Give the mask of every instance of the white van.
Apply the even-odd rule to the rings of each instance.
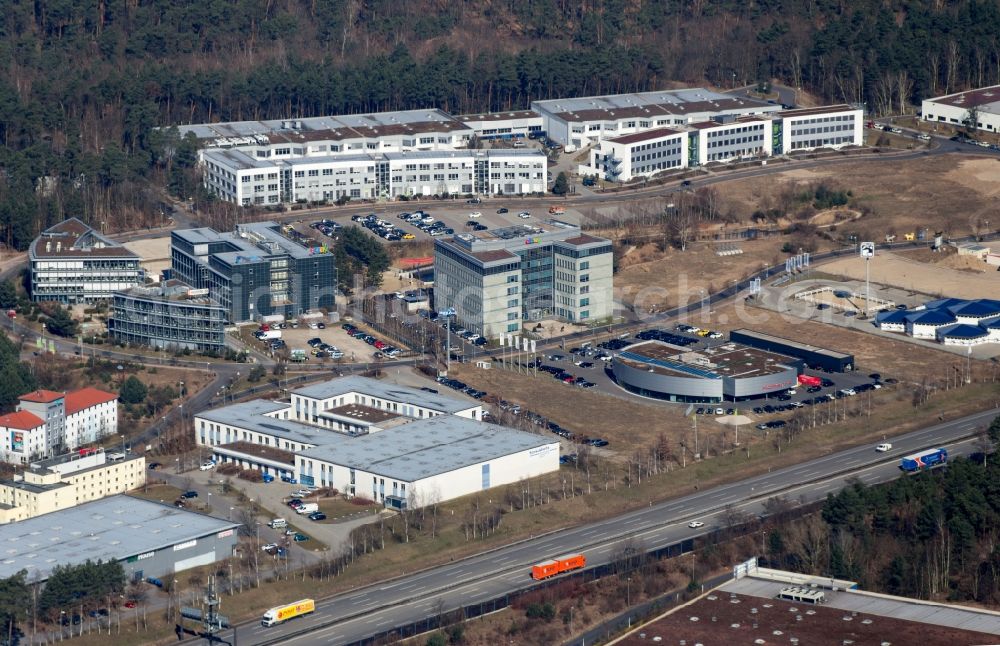
[[[273,529],[281,529],[287,527],[287,521],[282,518],[276,518],[269,522],[269,526]]]
[[[310,514],[319,510],[318,503],[305,503],[296,508],[296,513],[300,515]]]

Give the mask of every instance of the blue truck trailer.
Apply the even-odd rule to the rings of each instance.
[[[930,449],[902,458],[900,467],[903,471],[910,472],[915,472],[945,464],[948,458],[947,451],[943,448],[937,448],[935,449]]]

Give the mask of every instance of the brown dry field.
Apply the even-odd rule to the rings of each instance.
[[[947,265],[962,263],[965,259],[953,254],[948,255],[934,254],[928,250],[921,250],[920,254],[879,252],[870,262],[871,280],[875,282],[935,296],[973,299],[1000,295],[1000,272],[995,270],[982,272],[952,268]],[[865,280],[865,265],[854,257],[835,260],[820,266],[823,272],[847,277],[856,280]],[[988,267],[984,262],[976,261],[979,266]],[[940,257],[936,262],[932,256]]]
[[[466,364],[450,371],[455,377],[489,393],[502,393],[502,397],[527,409],[541,414],[574,432],[608,439],[615,450],[625,452],[626,447],[651,446],[662,431],[674,442],[692,429],[691,421],[683,417],[684,406],[667,406],[644,402],[637,398],[626,399],[600,392],[572,387],[557,381],[546,373],[530,376],[497,368],[486,370],[470,367]],[[699,431],[707,434],[712,431],[723,432],[724,426],[707,421],[699,426]]]
[[[744,204],[744,214],[748,215],[789,184],[826,180],[843,189],[852,191],[855,205],[872,208],[871,215],[856,222],[852,228],[872,240],[884,240],[884,235],[894,233],[898,235],[925,227],[932,231],[940,230],[952,237],[970,234],[976,218],[989,218],[1000,203],[1000,159],[957,155],[945,155],[890,162],[873,162],[839,163],[805,169],[794,169],[761,177],[727,182],[719,187],[731,203]]]
[[[637,248],[619,261],[620,269],[614,278],[616,292],[624,302],[635,303],[639,310],[648,312],[652,306],[659,312],[681,303],[697,302],[703,289],[712,293],[768,265],[780,263],[787,255],[779,251],[788,238],[784,236],[776,236],[772,238],[735,243],[745,253],[733,256],[717,256],[711,243],[695,243],[684,252],[671,248],[659,253],[651,243]],[[822,251],[833,247],[825,240],[817,240]]]

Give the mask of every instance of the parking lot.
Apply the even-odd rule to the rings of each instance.
[[[388,243],[418,239],[426,240],[452,233],[474,232],[475,224],[488,230],[516,224],[530,224],[534,221],[545,222],[553,218],[575,225],[580,224],[580,213],[570,210],[558,215],[549,215],[547,208],[523,207],[521,198],[512,197],[508,198],[488,198],[472,204],[465,200],[416,200],[373,206],[369,216],[330,215],[320,218],[292,222],[295,231],[319,243],[332,244],[342,227],[353,225],[365,228],[374,236]],[[421,213],[419,222],[413,215],[417,212]],[[409,220],[399,217],[405,214],[412,216]],[[521,213],[527,213],[528,217],[521,217]]]
[[[356,338],[343,329],[343,323],[329,323],[318,321],[311,323],[298,323],[296,328],[290,323],[286,323],[285,328],[280,330],[281,338],[290,352],[300,351],[306,357],[306,361],[322,361],[334,363],[339,361],[350,362],[374,361],[380,358],[376,356],[376,352],[381,353],[382,348],[375,347],[375,342],[382,342],[398,348],[402,352],[406,348],[400,348],[399,344],[377,334],[372,334],[374,341],[370,344],[362,338]],[[256,347],[266,353],[270,351],[268,347],[262,343]],[[327,344],[327,348],[321,348],[319,344]],[[319,338],[319,343],[314,342]]]
[[[679,324],[674,329],[654,328],[644,330],[630,337],[613,339],[596,344],[586,344],[544,354],[533,363],[528,362],[521,365],[521,369],[547,373],[571,387],[591,388],[626,399],[637,399],[667,406],[677,406],[677,404],[639,396],[619,387],[610,368],[611,357],[617,351],[642,340],[657,340],[682,347],[686,350],[696,351],[726,343],[721,332]],[[806,370],[805,375],[819,379],[820,385],[812,387],[802,385],[789,391],[776,392],[750,400],[699,405],[690,405],[694,414],[714,417],[741,414],[758,423],[781,422],[782,415],[789,416],[799,409],[804,409],[861,394],[868,390],[876,390],[897,383],[893,377],[863,373],[829,373]]]

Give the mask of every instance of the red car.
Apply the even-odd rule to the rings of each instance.
[[[132,600],[129,600],[124,603],[124,607],[129,609],[137,607],[136,606],[136,602]]]

